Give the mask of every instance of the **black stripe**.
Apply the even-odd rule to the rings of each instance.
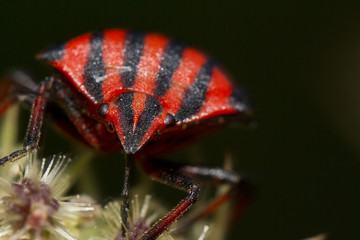
[[[51,62],[52,61],[57,61],[61,59],[62,59],[63,55],[64,55],[66,43],[60,43],[51,46],[38,55],[37,58],[43,60]]]
[[[133,141],[134,147],[137,147],[140,143],[147,131],[150,127],[155,117],[159,115],[162,111],[161,103],[154,97],[147,95],[147,97],[145,103],[145,107],[143,111],[141,112],[134,135]]]
[[[178,67],[180,63],[182,58],[183,52],[186,46],[183,44],[176,41],[172,41],[167,44],[167,45],[163,54],[160,65],[159,70],[156,76],[156,80],[155,84],[154,95],[159,96],[163,96],[171,86],[171,82],[170,81],[174,73]]]
[[[138,122],[137,122],[135,131],[133,130],[134,126],[134,113],[132,109],[134,92],[128,92],[121,94],[116,102],[116,106],[119,110],[119,115],[121,127],[122,128],[125,141],[124,146],[123,146],[126,153],[135,153],[138,149],[141,142],[148,129],[150,128],[155,117],[159,115],[162,111],[161,103],[155,98],[149,95],[148,94],[145,101],[145,105],[144,109],[140,114]]]
[[[125,41],[125,45],[123,50],[124,58],[124,65],[123,63],[124,68],[120,71],[121,76],[121,80],[125,88],[133,87],[137,72],[137,67],[139,63],[142,56],[144,45],[145,36],[144,33],[138,32],[129,32],[126,37]]]
[[[214,62],[210,60],[205,63],[199,71],[194,82],[186,91],[179,110],[178,111],[175,116],[176,122],[181,122],[191,117],[199,111],[205,100],[208,88],[207,86],[211,79],[214,63]]]
[[[132,109],[133,95],[135,94],[132,92],[127,92],[121,95],[115,103],[117,107],[119,110],[119,115],[121,127],[123,131],[123,135],[125,136],[125,140],[127,144],[129,138],[134,135],[133,134],[133,127],[134,123],[133,119],[134,113]],[[124,149],[128,148],[124,145]]]
[[[105,69],[102,51],[103,37],[103,32],[96,32],[91,36],[90,43],[90,47],[91,47],[87,63],[84,69],[85,88],[90,95],[94,98],[96,102],[101,102],[103,99],[102,89],[101,88],[106,74]]]
[[[239,88],[235,88],[229,98],[229,102],[231,106],[240,112],[246,112],[252,109],[251,103],[248,95],[244,90]]]

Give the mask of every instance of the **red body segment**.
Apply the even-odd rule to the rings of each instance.
[[[156,75],[158,71],[162,55],[163,55],[165,47],[169,40],[161,36],[153,34],[148,34],[145,38],[143,53],[140,61],[137,68],[137,73],[134,86],[132,86],[130,90],[138,92],[142,92],[151,95],[153,93],[155,86]]]
[[[109,101],[115,97],[121,92],[122,86],[119,73],[119,66],[122,66],[123,62],[123,54],[122,50],[124,46],[125,36],[125,31],[109,31],[109,33],[104,35],[103,59],[107,66],[106,69],[106,81],[104,81],[102,87],[102,91],[104,94],[104,100]]]

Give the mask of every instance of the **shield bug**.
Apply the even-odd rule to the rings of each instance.
[[[198,198],[200,188],[197,180],[213,180],[217,183],[229,183],[234,186],[231,191],[216,199],[198,215],[190,219],[188,223],[211,213],[223,202],[232,196],[249,191],[247,184],[239,173],[224,170],[220,168],[211,168],[171,164],[158,160],[158,156],[167,152],[212,129],[218,128],[233,120],[245,119],[253,113],[248,97],[242,89],[235,87],[216,62],[199,51],[184,44],[157,34],[114,29],[85,34],[62,44],[55,45],[38,54],[37,58],[47,62],[57,70],[55,74],[36,85],[27,75],[17,71],[5,78],[0,94],[0,115],[12,103],[19,101],[27,101],[32,104],[31,115],[22,149],[0,159],[0,164],[15,160],[36,149],[39,143],[45,112],[49,113],[60,127],[73,136],[94,148],[105,151],[113,151],[120,150],[124,152],[126,163],[123,197],[122,215],[126,225],[129,192],[128,183],[131,161],[135,160],[145,172],[155,180],[188,192],[188,196],[177,205],[171,212],[149,228],[140,239],[155,239],[192,206]]]

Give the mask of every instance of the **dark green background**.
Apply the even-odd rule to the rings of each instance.
[[[337,3],[328,1],[147,1],[14,1],[0,1],[0,73],[11,67],[18,66],[27,69],[40,79],[50,70],[33,59],[34,54],[51,43],[66,40],[85,32],[106,28],[132,28],[163,33],[177,38],[205,50],[220,61],[241,85],[251,93],[259,126],[254,130],[230,129],[215,134],[176,157],[196,152],[203,160],[202,164],[221,165],[225,150],[233,151],[236,161],[236,168],[250,174],[255,180],[258,193],[254,204],[231,232],[230,239],[299,239],[323,232],[329,233],[329,239],[360,239],[359,225],[360,181],[360,94],[360,4],[341,1]],[[117,158],[109,161],[100,156],[97,166],[105,193],[116,197],[120,191],[123,164]],[[60,137],[49,133],[45,141],[47,152],[72,151],[58,143]],[[165,200],[167,194],[158,193],[156,197]]]

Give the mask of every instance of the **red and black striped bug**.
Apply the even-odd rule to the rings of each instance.
[[[38,148],[45,111],[51,115],[57,124],[70,134],[94,148],[106,151],[122,150],[125,154],[126,166],[123,193],[122,215],[126,225],[128,202],[128,181],[131,160],[135,159],[142,169],[155,180],[188,192],[188,196],[182,201],[166,216],[154,224],[142,235],[141,239],[155,239],[190,208],[198,198],[200,187],[196,180],[213,180],[217,183],[230,183],[234,188],[228,193],[216,199],[197,216],[192,216],[188,223],[198,218],[208,215],[219,205],[234,195],[240,195],[249,190],[247,183],[239,173],[221,169],[171,164],[156,160],[158,156],[211,129],[217,128],[234,119],[246,119],[253,113],[247,96],[241,88],[236,88],[217,64],[202,53],[183,44],[160,35],[115,29],[86,34],[64,43],[56,45],[39,54],[38,58],[51,64],[57,71],[56,75],[36,84],[26,75],[18,71],[10,74],[3,83],[0,95],[0,115],[4,112],[9,105],[17,101],[26,101],[32,104],[31,116],[22,149],[0,159],[0,164],[15,160]],[[239,201],[239,206],[245,201]]]

